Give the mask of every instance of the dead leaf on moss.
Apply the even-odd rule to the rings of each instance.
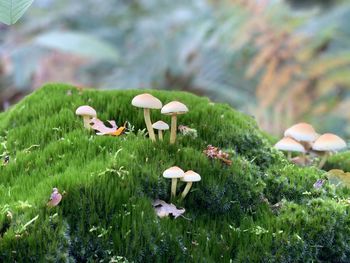
[[[213,145],[208,145],[206,149],[203,152],[208,158],[221,160],[223,162],[227,165],[232,165],[232,161],[228,158],[230,158],[229,154],[223,151],[217,147],[211,146]]]
[[[115,121],[113,120],[107,122],[111,125],[111,127],[107,127],[102,121],[97,118],[93,118],[91,121],[91,128],[99,132],[95,133],[98,135],[106,135],[119,136],[123,134],[125,132],[126,128],[125,126],[122,126],[118,128]]]
[[[328,170],[327,176],[329,180],[330,183],[336,185],[343,185],[347,187],[350,187],[350,173],[348,172],[344,172],[343,170],[337,169],[333,169],[329,171]]]
[[[162,218],[166,217],[170,215],[176,218],[183,215],[185,213],[185,209],[177,209],[177,207],[175,205],[166,203],[165,201],[161,200],[155,200],[152,205],[153,205],[154,208],[158,217]]]
[[[61,201],[62,200],[62,196],[59,192],[57,188],[53,188],[53,191],[51,195],[50,200],[47,204],[49,207],[54,207],[58,205]]]

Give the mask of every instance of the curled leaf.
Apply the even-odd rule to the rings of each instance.
[[[315,189],[319,189],[322,188],[322,187],[325,182],[326,181],[322,179],[318,179],[313,185],[313,186]]]
[[[90,123],[92,129],[93,129],[99,132],[95,133],[98,135],[106,135],[119,136],[123,134],[126,129],[126,127],[124,126],[118,128],[115,121],[113,120],[108,121],[108,122],[111,126],[112,127],[107,127],[102,121],[97,118],[93,118]]]
[[[61,201],[62,200],[62,196],[59,192],[57,188],[53,188],[53,191],[51,195],[50,200],[47,204],[49,207],[54,207],[58,205]]]
[[[177,207],[175,205],[166,203],[165,201],[159,200],[155,200],[152,205],[153,205],[154,208],[158,217],[162,218],[171,215],[175,218],[176,218],[183,215],[185,213],[185,209],[177,209]]]

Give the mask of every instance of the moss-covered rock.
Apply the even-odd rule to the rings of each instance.
[[[290,262],[323,261],[346,262],[350,261],[348,206],[346,200],[348,193],[326,183],[321,189],[314,189],[313,185],[317,179],[325,178],[325,173],[315,168],[300,168],[290,164],[281,154],[272,148],[267,137],[258,128],[253,119],[232,109],[226,105],[212,103],[207,99],[181,92],[148,91],[166,103],[172,100],[179,100],[188,105],[190,112],[179,117],[179,123],[195,128],[198,132],[198,139],[179,136],[176,145],[168,145],[169,135],[165,136],[164,142],[153,143],[137,130],[145,129],[142,111],[131,106],[131,99],[141,91],[110,91],[80,90],[66,85],[52,84],[44,87],[28,97],[0,116],[1,152],[10,156],[10,164],[0,167],[0,262],[222,262],[236,261],[255,262]],[[195,184],[184,201],[175,200],[176,205],[186,207],[185,217],[158,219],[152,207],[152,200],[159,198],[170,202],[170,180],[166,180],[161,176],[163,171],[174,164],[186,170],[191,169],[201,174],[202,181]],[[84,103],[94,107],[102,120],[114,119],[119,125],[128,120],[135,128],[135,132],[119,137],[97,136],[83,128],[82,120],[74,115],[75,109]],[[210,160],[202,153],[208,143],[232,152],[232,166],[227,166],[216,160]],[[45,206],[53,186],[66,192],[60,206],[50,209]],[[161,116],[160,111],[152,111],[152,119],[170,122],[169,117]],[[185,186],[179,183],[178,192]]]

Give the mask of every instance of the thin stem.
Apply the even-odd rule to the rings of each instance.
[[[152,125],[152,124],[150,116],[150,109],[144,108],[144,117],[146,125],[149,135],[149,136],[152,141],[156,141],[156,139]]]
[[[172,178],[171,193],[171,197],[175,197],[176,195],[177,178]]]
[[[177,126],[177,116],[175,113],[173,116],[172,114],[171,125],[171,129],[170,144],[174,144],[176,140]]]
[[[91,129],[91,125],[90,124],[91,120],[90,116],[85,115],[84,117],[83,115],[84,127],[89,130]]]
[[[186,197],[190,190],[192,186],[192,182],[188,182],[181,196],[182,200],[183,199]]]
[[[292,158],[292,153],[289,151],[287,154],[288,161],[289,160],[293,159]]]
[[[318,166],[319,169],[321,169],[324,165],[326,162],[328,158],[328,152],[326,152],[322,158]]]
[[[163,134],[162,130],[158,130],[159,140],[162,141],[163,141]]]

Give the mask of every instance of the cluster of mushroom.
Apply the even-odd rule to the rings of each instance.
[[[317,156],[322,156],[322,157],[318,165],[319,168],[322,168],[326,162],[329,155],[334,152],[338,151],[347,147],[346,143],[343,139],[336,135],[331,133],[327,133],[322,135],[318,134],[313,127],[313,126],[307,123],[299,123],[287,129],[284,134],[285,137],[276,143],[275,147],[279,150],[286,151],[288,152],[288,159],[292,161],[292,152],[297,152],[301,153],[301,157],[306,161],[306,154]]]
[[[181,195],[181,199],[185,198],[189,192],[192,186],[193,182],[198,182],[201,180],[201,176],[197,173],[191,170],[185,172],[180,168],[176,166],[173,166],[163,172],[163,177],[165,178],[172,179],[171,190],[171,196],[172,198],[176,196],[177,182],[178,178],[180,181],[187,182],[186,186]]]
[[[150,114],[150,109],[161,109],[161,113],[165,115],[171,115],[171,128],[170,143],[174,144],[176,140],[177,124],[177,115],[188,113],[188,109],[186,105],[182,103],[177,101],[173,101],[163,106],[162,102],[157,98],[150,94],[144,93],[137,96],[133,98],[132,103],[133,106],[144,109],[144,118],[149,136],[152,141],[156,141],[155,132],[154,134],[154,129],[157,129],[158,131],[159,140],[163,140],[163,131],[168,130],[170,125],[162,121],[158,121],[152,125]]]

